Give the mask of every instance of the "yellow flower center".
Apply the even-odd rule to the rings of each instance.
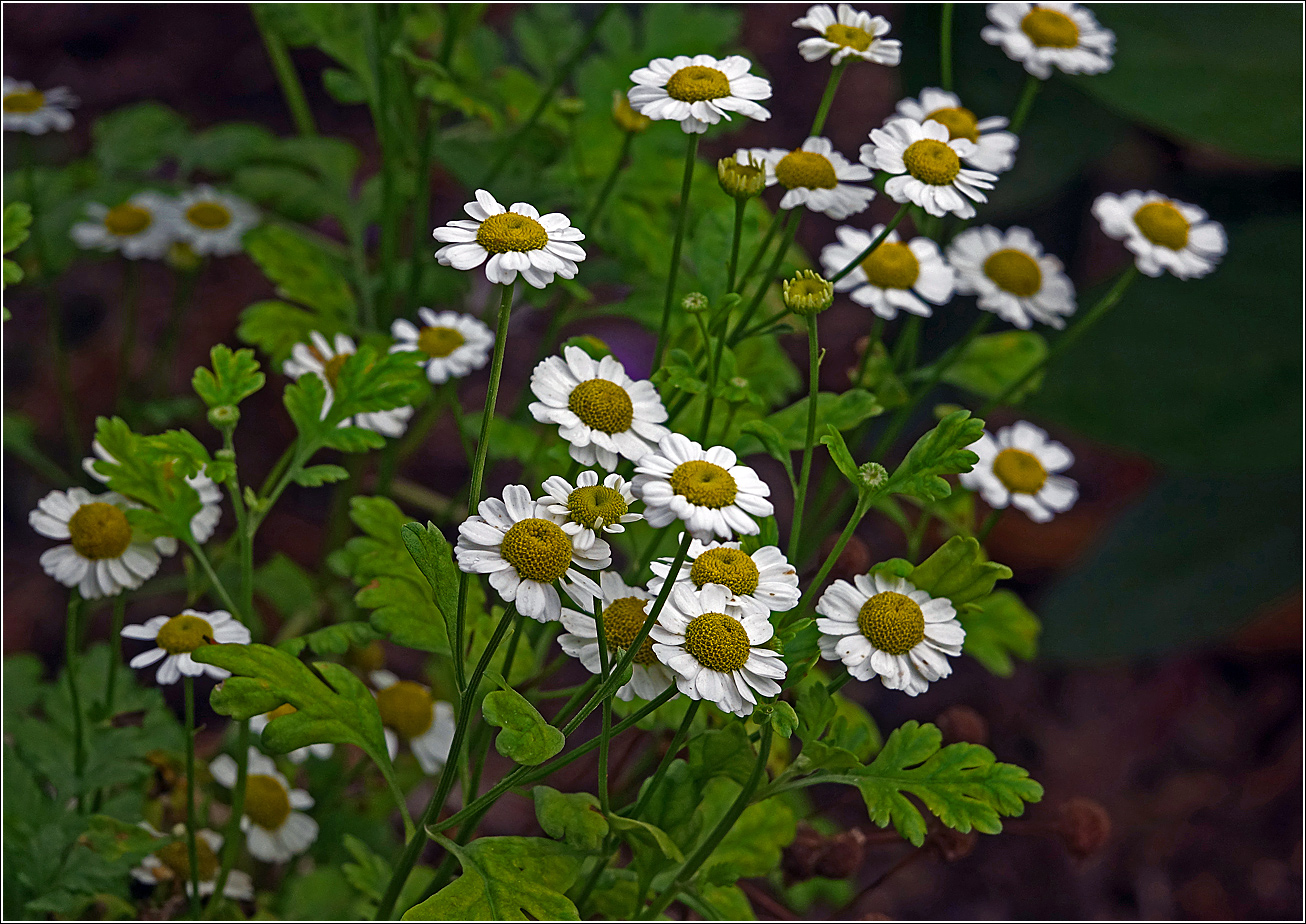
[[[123,203],[109,210],[104,217],[103,222],[108,231],[117,236],[129,236],[136,235],[146,230],[152,223],[152,216],[149,210],[131,203]]]
[[[614,121],[621,130],[628,133],[641,133],[647,129],[651,123],[651,119],[634,110],[625,94],[614,90],[614,101],[612,109],[612,116]]]
[[[730,96],[730,81],[723,72],[715,68],[695,65],[682,68],[672,75],[666,85],[667,94],[672,98],[687,102],[704,101]]]
[[[539,222],[531,217],[513,212],[506,212],[490,216],[482,222],[476,236],[476,242],[491,254],[499,254],[507,252],[525,252],[544,248],[548,242],[547,232]]]
[[[907,171],[915,178],[930,185],[942,186],[950,183],[960,174],[961,166],[959,157],[946,143],[930,139],[923,139],[910,145],[902,155]]]
[[[624,597],[614,601],[602,613],[603,624],[609,649],[615,652],[625,652],[633,642],[648,616],[645,610],[648,601],[635,597]],[[634,659],[635,664],[648,665],[656,661],[651,638],[646,637]]]
[[[1026,298],[1031,297],[1038,293],[1041,287],[1042,273],[1037,261],[1027,253],[1016,249],[1005,249],[993,252],[983,264],[983,272],[1000,288],[1018,297]]]
[[[245,814],[255,825],[269,831],[279,830],[292,811],[288,792],[277,778],[264,774],[250,774],[246,780]]]
[[[421,329],[417,342],[418,348],[432,358],[445,358],[467,341],[461,332],[454,328],[441,326],[428,326]]]
[[[1079,30],[1074,21],[1062,13],[1052,10],[1036,7],[1023,17],[1020,28],[1037,47],[1074,48],[1079,44]]]
[[[720,672],[730,672],[744,667],[750,655],[750,646],[746,630],[737,619],[722,613],[706,613],[693,619],[685,629],[685,650],[691,654],[704,666]]]
[[[568,497],[567,506],[570,518],[574,521],[592,530],[616,523],[630,510],[621,492],[602,485],[577,488]]]
[[[1174,250],[1179,250],[1186,246],[1189,237],[1190,225],[1179,210],[1172,203],[1159,201],[1145,204],[1135,212],[1134,221],[1140,232],[1152,243]]]
[[[418,737],[430,729],[434,716],[433,700],[426,687],[411,681],[399,681],[377,693],[378,708],[383,724],[390,727],[406,740]]]
[[[633,418],[633,404],[629,395],[621,386],[605,379],[597,378],[581,382],[570,394],[567,407],[587,426],[609,434],[623,432],[630,428]]]
[[[338,354],[325,361],[323,371],[323,376],[332,387],[336,386],[342,367],[347,360],[350,354]]]
[[[572,541],[556,523],[540,518],[528,518],[515,523],[507,532],[501,545],[501,554],[517,571],[522,578],[548,584],[562,577],[571,565],[573,553]]]
[[[232,217],[231,212],[220,203],[211,201],[203,201],[190,206],[186,212],[186,218],[192,224],[204,230],[221,230],[230,224]]]
[[[190,865],[187,844],[184,839],[179,839],[155,852],[156,857],[179,881],[190,881]],[[215,880],[219,867],[219,860],[206,839],[196,836],[195,841],[198,878],[199,882],[209,882]]]
[[[862,261],[861,266],[866,274],[868,282],[873,286],[884,289],[909,289],[917,282],[920,269],[919,261],[906,243],[898,242],[884,242]]]
[[[948,128],[951,139],[963,138],[977,143],[980,136],[978,121],[973,112],[963,107],[939,108],[925,116],[925,121],[932,120],[938,122]]]
[[[213,641],[213,630],[211,624],[202,618],[187,613],[172,618],[160,628],[156,640],[157,645],[171,655],[193,652],[206,643]]]
[[[287,703],[265,714],[265,718],[269,721],[298,712],[295,706]]]
[[[5,113],[26,114],[38,111],[44,106],[45,98],[43,93],[34,89],[28,90],[18,90],[6,95],[3,100],[3,109]]]
[[[737,595],[750,595],[756,591],[760,576],[758,568],[749,555],[741,550],[723,547],[705,550],[693,563],[690,572],[690,579],[700,590],[705,584],[712,583],[724,585]]]
[[[132,536],[132,530],[125,514],[118,506],[103,502],[94,502],[81,505],[68,521],[71,544],[76,552],[85,558],[93,560],[117,558],[129,547]]]
[[[682,463],[675,468],[669,480],[673,492],[684,496],[691,504],[711,508],[721,508],[733,503],[737,494],[737,486],[735,480],[724,468],[703,460],[695,460]]]
[[[907,596],[896,592],[883,592],[873,596],[861,607],[858,617],[858,628],[876,649],[894,655],[904,655],[924,639],[924,617],[921,607]]]
[[[829,159],[820,154],[801,150],[795,150],[786,155],[777,163],[775,170],[778,181],[788,189],[805,188],[834,189],[837,185],[837,177],[833,166]]]
[[[995,458],[993,464],[993,473],[1010,492],[1023,494],[1035,494],[1042,488],[1049,474],[1036,456],[1023,450],[1009,448],[1000,452]]]
[[[839,23],[834,23],[827,27],[824,33],[824,37],[833,44],[851,48],[860,52],[866,51],[873,42],[873,36],[864,29]]]

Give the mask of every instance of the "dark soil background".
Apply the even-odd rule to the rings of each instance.
[[[816,789],[832,817],[868,835],[855,880],[867,890],[850,906],[809,912],[834,918],[1299,918],[1302,912],[1302,599],[1300,591],[1255,614],[1238,634],[1208,646],[1133,663],[1022,663],[1011,680],[996,680],[970,659],[959,661],[955,678],[912,700],[869,684],[847,687],[887,730],[910,718],[939,722],[952,737],[987,742],[1000,758],[1022,764],[1046,787],[1046,798],[998,837],[931,839],[921,851],[878,837],[858,801]],[[143,99],[160,99],[201,127],[228,120],[256,121],[284,135],[294,131],[249,12],[243,5],[5,4],[4,73],[45,86],[70,85],[82,100],[73,131],[49,144],[77,156],[88,148],[89,125],[97,115]],[[990,540],[993,556],[1016,570],[1016,588],[1036,605],[1039,588],[1074,562],[1158,475],[1149,461],[1053,431],[1075,451],[1082,496],[1073,511],[1041,527],[1016,514],[1003,519]],[[4,460],[4,652],[35,651],[56,667],[62,646],[64,590],[40,572],[36,559],[47,544],[27,527],[27,513],[52,485],[8,454]],[[83,434],[89,439],[93,418],[111,410],[119,337],[119,272],[111,262],[80,261],[58,284]],[[790,22],[806,7],[782,4],[745,6],[742,43],[775,79],[774,120],[704,146],[706,156],[717,157],[737,144],[789,144],[773,129],[789,113],[804,121],[823,88],[825,69],[800,67]],[[4,404],[37,420],[42,445],[59,447],[58,407],[41,298],[21,287],[5,296],[16,320],[4,324]],[[216,260],[207,270],[175,356],[166,357],[173,393],[186,393],[191,372],[217,341],[231,342],[239,311],[270,294],[270,285],[250,261]],[[307,566],[320,560],[327,491],[290,490],[260,535],[256,561],[279,549]],[[856,152],[868,120],[839,117],[853,105],[880,121],[900,94],[893,72],[869,67],[849,71],[827,131],[841,151]],[[323,134],[345,136],[365,151],[364,175],[374,170],[377,154],[366,109],[333,103],[315,76],[328,61],[314,50],[293,53]],[[267,436],[241,449],[246,478],[261,478],[292,431],[281,408],[278,386],[265,389],[243,411]],[[134,357],[139,372],[151,362],[171,297],[170,274],[163,266],[143,265],[142,320]],[[842,299],[822,321],[824,341],[832,345],[825,387],[839,389],[867,320],[861,310]],[[407,466],[408,478],[443,492],[464,478],[457,446],[434,438]],[[1087,250],[1070,269],[1077,280],[1100,281],[1122,264],[1122,248]],[[530,335],[515,332],[504,380],[508,407],[529,374]],[[902,553],[897,538],[866,528],[850,569]],[[452,216],[466,195],[438,174],[432,215],[438,224]],[[763,882],[746,884],[760,918],[794,918]],[[484,827],[491,833],[523,832],[521,805],[509,799]],[[808,220],[803,237],[813,255],[830,236],[830,227]],[[881,197],[857,224],[887,219],[893,206]],[[156,600],[131,605],[128,623],[156,614]],[[464,387],[464,403],[474,407],[484,387],[484,374]],[[794,850],[789,862],[797,869],[820,844]],[[101,608],[90,634],[105,637],[108,613]],[[514,8],[495,5],[488,20],[504,24]],[[1153,158],[1169,157],[1168,143],[1154,138]],[[520,324],[539,333],[546,319],[527,316]],[[796,359],[806,347],[792,337]]]

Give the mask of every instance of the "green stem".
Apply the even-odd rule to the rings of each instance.
[[[1019,134],[1032,108],[1043,81],[1031,74],[1027,79],[1020,98],[1014,111],[1008,129],[1011,133]]]
[[[201,912],[199,888],[199,872],[196,841],[195,795],[195,721],[194,678],[188,675],[183,676],[186,741],[185,769],[186,775],[186,842],[190,883],[189,903],[192,916],[198,918]]]
[[[83,600],[77,590],[73,589],[70,593],[66,619],[65,669],[68,683],[73,726],[74,762],[73,768],[78,790],[80,793],[86,758],[83,721],[84,721],[77,675],[79,666],[78,646],[79,626]],[[77,809],[80,813],[84,809],[81,794],[77,798]]]
[[[787,629],[801,621],[806,616],[813,599],[820,589],[869,508],[869,504],[865,499],[861,498],[840,536],[797,606],[792,612],[781,619],[780,629]]]
[[[176,280],[168,316],[162,337],[152,356],[144,379],[148,393],[154,395],[168,392],[166,380],[169,359],[175,356],[181,331],[181,325],[196,288],[197,282],[203,271],[202,267],[192,272],[182,272],[175,274]]]
[[[826,685],[827,694],[832,694],[836,692],[850,681],[852,677],[845,666],[841,668],[841,672]]]
[[[554,717],[552,721],[555,725],[565,722],[573,715],[575,710],[592,695],[593,691],[603,679],[600,675],[592,675],[583,683],[574,688],[567,701]]]
[[[817,315],[811,314],[806,317],[809,346],[809,400],[803,453],[798,485],[794,498],[794,507],[789,540],[789,561],[795,561],[801,535],[807,491],[811,472],[819,392],[819,371],[820,359],[818,338]]]
[[[731,346],[742,339],[741,334],[745,329],[773,283],[783,261],[795,238],[803,217],[803,209],[799,208],[791,210],[786,223],[786,229],[781,243],[751,300],[741,315],[730,338]]]
[[[793,215],[793,209],[773,214],[766,233],[754,252],[744,273],[737,278],[736,286],[730,291],[735,291],[741,294],[759,267],[762,260],[782,228]]]
[[[687,222],[692,181],[700,136],[696,133],[688,133],[686,154],[675,234],[673,240],[672,250],[660,327],[651,370],[655,373],[660,367],[667,343],[671,312],[679,269],[682,248]]]
[[[940,76],[941,88],[950,92],[953,86],[952,53],[952,37],[953,3],[942,3],[940,41]]]
[[[410,313],[417,307],[423,259],[430,259],[431,251],[427,244],[429,240],[429,208],[431,196],[431,171],[438,121],[437,114],[432,108],[426,111],[426,123],[419,150],[418,171],[419,187],[413,209],[413,220],[408,285],[406,299],[400,310],[400,315]]]
[[[837,65],[833,66],[822,98],[810,132],[808,136],[818,136],[822,130],[830,111],[832,103],[843,74],[850,59],[846,58]]]
[[[611,697],[602,704],[602,722],[600,735],[597,785],[601,811],[605,815],[611,811],[608,774],[609,752],[611,733]],[[601,597],[593,600],[594,617],[599,651],[601,675],[606,682],[610,676],[610,657],[603,614],[603,605]]]
[[[286,46],[280,37],[264,22],[257,6],[253,7],[254,17],[298,133],[305,137],[316,136],[317,129],[302,86]]]
[[[727,292],[734,292],[742,235],[743,222],[748,199],[737,199],[735,203],[735,211],[730,255],[728,265],[728,283]]]
[[[979,542],[983,543],[987,538],[1002,516],[1006,508],[992,509],[985,519],[982,525],[975,535],[975,537]]]
[[[865,387],[863,383],[870,360],[874,354],[874,349],[880,342],[885,322],[884,318],[876,315],[872,324],[872,328],[868,335],[866,347],[861,356],[853,381],[854,387]]]
[[[105,692],[105,718],[111,718],[114,714],[114,703],[117,678],[122,658],[122,638],[121,633],[123,628],[127,593],[124,591],[113,598],[111,613],[110,642],[111,650]]]
[[[250,724],[246,721],[238,724],[236,761],[237,775],[232,794],[231,813],[225,829],[221,867],[215,883],[215,889],[205,909],[204,916],[212,919],[222,898],[228,878],[238,856],[241,830],[240,822],[243,815],[248,775],[248,755],[250,747]]]
[[[832,283],[837,282],[857,267],[873,252],[877,249],[908,213],[910,203],[904,203],[890,221],[865,250],[836,273],[828,279]]]
[[[750,776],[731,806],[699,847],[682,865],[671,883],[639,917],[643,919],[656,919],[689,883],[695,874],[729,832],[747,807],[755,791],[765,775],[765,767],[770,754],[773,732],[772,725],[768,722],[762,727],[758,756]]]
[[[212,585],[229,611],[246,623],[248,616],[236,603],[233,597],[222,583],[202,547],[192,539],[186,538],[186,543],[195,557],[200,563]]]
[[[726,334],[729,324],[729,310],[723,308],[710,327],[718,332],[715,347],[711,362],[709,386],[705,399],[700,431],[699,442],[706,444],[712,414],[716,397],[716,389],[725,346]],[[728,264],[728,292],[734,291],[736,273],[742,234],[743,221],[747,200],[736,199],[731,249]],[[705,340],[705,350],[709,347]]]
[[[584,231],[588,234],[592,234],[595,223],[601,214],[624,167],[635,137],[633,133],[626,132],[618,155],[613,164],[594,202],[585,217]]]

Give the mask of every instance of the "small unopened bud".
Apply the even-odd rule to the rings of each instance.
[[[1094,800],[1080,796],[1069,798],[1061,807],[1058,831],[1069,853],[1078,859],[1086,859],[1101,850],[1110,837],[1112,828],[1110,816],[1105,808]]]
[[[802,270],[793,279],[784,281],[782,288],[784,301],[787,308],[794,313],[806,316],[814,315],[828,309],[832,303],[834,294],[834,285],[812,270]]]
[[[884,466],[876,462],[868,462],[858,467],[859,477],[866,488],[871,489],[879,488],[886,482],[889,476]]]
[[[636,112],[631,105],[627,96],[616,90],[613,97],[612,116],[614,121],[623,132],[634,134],[643,133],[649,126],[652,120],[648,117]]]
[[[207,416],[211,425],[219,430],[227,430],[235,427],[240,418],[240,413],[237,407],[233,405],[220,405],[210,409]]]
[[[186,242],[176,241],[170,245],[165,255],[165,261],[172,269],[184,272],[193,272],[199,269],[202,263],[202,259]]]
[[[707,296],[700,292],[689,292],[682,300],[681,306],[684,311],[691,314],[701,313],[707,311],[709,307],[709,300]]]
[[[766,168],[750,154],[747,163],[740,163],[735,155],[722,158],[718,161],[718,177],[721,188],[729,195],[736,199],[745,200],[759,196],[766,187]]]
[[[568,118],[573,118],[583,113],[585,106],[583,99],[572,97],[564,97],[557,100],[556,105],[560,114]]]
[[[220,461],[234,462],[236,458],[235,452],[233,449],[224,447],[215,451],[214,458]]]

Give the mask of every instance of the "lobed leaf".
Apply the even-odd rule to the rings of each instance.
[[[1010,568],[995,562],[988,561],[978,540],[972,537],[953,536],[923,562],[915,567],[908,578],[918,589],[924,590],[934,597],[946,597],[957,607],[979,600],[989,594],[997,580],[1006,580],[1013,576]]]
[[[584,792],[565,794],[546,786],[536,786],[532,791],[537,819],[545,833],[577,850],[592,853],[600,848],[609,831],[609,823],[599,810],[599,801],[596,796]]]
[[[958,410],[948,415],[934,428],[917,441],[891,476],[886,486],[886,492],[910,495],[926,501],[936,500],[949,496],[952,487],[940,476],[970,471],[979,458],[975,453],[966,448],[977,441],[983,433],[983,421],[971,418],[968,410]]]
[[[575,881],[581,867],[582,856],[563,844],[541,838],[521,837],[482,837],[463,847],[437,833],[432,837],[458,860],[463,872],[459,878],[404,914],[404,920],[578,920],[577,908],[564,894]]]
[[[202,367],[196,369],[192,382],[193,389],[208,407],[235,406],[262,388],[266,379],[252,351],[247,349],[233,351],[221,343],[211,348],[210,355],[212,370]]]
[[[1011,590],[999,590],[975,603],[959,608],[958,618],[966,632],[963,650],[974,657],[992,673],[1002,677],[1010,676],[1014,672],[1013,656],[1027,661],[1035,656],[1042,627],[1039,620]]]
[[[502,730],[495,740],[496,750],[502,755],[524,766],[538,765],[561,751],[566,741],[562,732],[550,725],[530,702],[514,690],[507,689],[494,691],[486,695],[482,706],[485,722]]]

